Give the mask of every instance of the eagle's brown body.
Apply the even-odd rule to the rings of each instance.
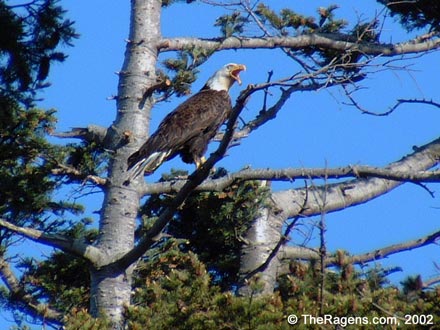
[[[190,97],[164,118],[158,128],[142,146],[139,150],[131,155],[127,161],[129,176],[127,182],[142,173],[151,173],[165,161],[179,155],[185,163],[194,163],[199,167],[202,163],[202,159],[210,141],[218,131],[221,125],[226,121],[232,110],[231,100],[228,91],[235,81],[241,83],[239,72],[245,70],[245,66],[241,64],[229,63],[216,72],[198,93]]]
[[[201,159],[206,151],[210,140],[215,136],[221,126],[229,116],[232,108],[230,97],[227,91],[220,91],[205,89],[191,97],[181,104],[172,112],[166,116],[156,131],[139,150],[130,156],[128,160],[128,165],[129,169],[142,160],[147,158],[157,152],[157,161],[153,161],[144,168],[145,172],[150,173],[154,171],[163,161],[168,160],[179,154],[185,163],[194,163],[199,164]]]

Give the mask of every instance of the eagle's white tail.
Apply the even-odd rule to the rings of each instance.
[[[166,158],[170,153],[169,151],[163,151],[161,152],[155,152],[146,158],[144,158],[139,161],[129,170],[129,174],[126,182],[128,183],[134,179],[138,176],[144,173],[144,172],[151,173],[158,167],[163,163]]]

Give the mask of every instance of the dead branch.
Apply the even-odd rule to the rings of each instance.
[[[62,164],[57,162],[57,167],[53,168],[51,171],[52,174],[57,175],[66,175],[70,177],[72,177],[79,180],[82,180],[84,185],[88,180],[92,182],[96,185],[102,187],[107,183],[107,180],[96,175],[87,175],[85,174],[73,167]]]
[[[83,185],[84,184],[88,181],[92,181],[95,185],[103,187],[106,183],[108,181],[104,178],[94,175],[86,175],[80,171],[70,166],[64,165],[66,164],[57,163],[58,167],[51,169],[51,173],[55,175],[66,175],[83,181]]]
[[[357,102],[352,95],[353,93],[348,90],[346,86],[342,86],[344,90],[345,94],[349,101],[349,103],[343,103],[347,105],[353,106],[357,109],[363,114],[366,114],[376,116],[387,116],[394,112],[398,108],[405,104],[423,104],[432,106],[440,108],[440,103],[436,102],[432,100],[418,99],[398,99],[394,105],[390,107],[387,111],[381,112],[377,112],[371,111],[366,109]]]
[[[425,281],[423,281],[423,288],[429,288],[439,283],[440,283],[440,276],[436,276],[436,277],[431,278]]]
[[[440,238],[440,230],[434,233],[417,239],[380,248],[370,252],[362,254],[350,256],[351,255],[346,255],[343,260],[344,264],[349,264],[362,265],[370,262],[377,261],[398,253],[411,250],[436,243]],[[282,251],[281,258],[286,261],[298,260],[320,260],[320,253],[318,249],[314,249],[295,246],[285,246]],[[326,267],[341,266],[341,261],[339,256],[328,256],[325,263]]]
[[[82,240],[78,239],[74,239],[58,234],[48,234],[36,229],[17,226],[3,219],[0,219],[0,226],[5,228],[17,234],[36,242],[56,248],[68,253],[84,258],[94,264],[98,264],[102,258],[102,253],[98,249],[91,245],[87,244]]]
[[[147,99],[152,96],[155,92],[162,91],[167,89],[171,86],[172,82],[168,79],[164,79],[162,80],[157,82],[155,85],[151,86],[144,91],[142,98],[140,102],[140,108],[144,108],[143,107]]]
[[[256,117],[234,133],[234,141],[237,141],[248,136],[253,131],[262,126],[269,121],[275,119],[278,114],[292,94],[296,92],[317,91],[321,89],[337,86],[353,85],[363,80],[367,76],[363,73],[355,72],[348,73],[346,70],[355,68],[364,69],[370,66],[373,59],[371,58],[359,63],[341,64],[335,63],[336,59],[325,66],[312,70],[306,69],[306,73],[298,73],[291,76],[274,81],[270,81],[273,71],[269,73],[268,82],[250,86],[256,91],[264,91],[264,98],[262,108]],[[280,87],[281,95],[276,103],[268,109],[266,101],[268,89],[275,87]],[[215,136],[214,140],[219,141],[222,139],[224,133],[220,132]]]
[[[424,52],[436,49],[440,46],[440,39],[434,38],[436,35],[429,39],[420,39],[416,38],[405,42],[396,44],[378,43],[358,42],[356,38],[348,35],[340,34],[311,33],[297,36],[269,37],[231,37],[224,39],[177,38],[165,38],[157,44],[159,52],[177,51],[181,51],[186,49],[199,48],[218,51],[222,50],[239,49],[260,49],[289,48],[293,50],[300,50],[309,47],[313,47],[343,51],[355,51],[367,55],[374,55],[391,56],[416,53]]]
[[[361,265],[366,263],[383,259],[393,254],[411,250],[425,246],[435,243],[440,237],[440,230],[434,233],[414,240],[392,245],[378,249],[374,251],[363,254],[352,256],[347,257],[347,261],[348,263]],[[327,266],[339,266],[337,261],[334,257],[328,259]]]
[[[39,302],[34,299],[32,295],[26,292],[25,288],[16,276],[10,267],[9,263],[1,255],[0,260],[0,276],[5,284],[9,291],[9,295],[14,297],[14,300],[20,301],[21,305],[30,312],[30,314],[37,318],[42,319],[49,323],[61,324],[61,322],[63,315],[57,311],[52,309],[47,305]]]
[[[275,202],[277,208],[283,211],[288,218],[297,216],[300,211],[302,216],[306,216],[319,215],[321,211],[320,206],[321,201],[316,197],[320,194],[314,194],[314,198],[308,198],[307,203],[304,210],[302,203],[307,194],[306,190],[317,189],[325,189],[329,192],[326,197],[326,212],[333,212],[367,202],[384,194],[401,185],[404,181],[398,181],[396,175],[391,179],[386,178],[379,173],[377,177],[371,176],[327,185],[326,187],[321,186],[272,192],[272,198]],[[416,148],[415,152],[388,166],[383,170],[390,170],[396,173],[407,173],[407,180],[411,177],[411,173],[416,173],[430,168],[438,164],[440,157],[440,139],[436,139],[430,143],[420,148]]]
[[[107,135],[107,128],[96,125],[90,125],[85,128],[77,127],[72,128],[70,131],[64,132],[56,132],[51,134],[52,136],[60,138],[71,138],[80,139],[89,142],[94,142],[100,145],[104,145],[104,142]]]
[[[277,169],[245,169],[225,176],[217,179],[210,179],[205,181],[196,188],[197,191],[221,191],[233,184],[240,181],[259,180],[281,181],[292,182],[299,179],[322,179],[326,176],[330,179],[357,178],[378,178],[402,182],[408,182],[417,183],[424,182],[429,183],[440,182],[440,170],[431,171],[421,170],[420,171],[414,170],[405,171],[394,169],[391,163],[388,167],[384,168],[357,165],[331,169],[332,168],[300,169],[295,168]],[[183,179],[177,179],[175,180],[149,184],[144,187],[143,195],[178,192],[187,181]]]

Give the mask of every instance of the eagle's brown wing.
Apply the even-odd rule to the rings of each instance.
[[[172,112],[166,116],[157,129],[137,152],[130,156],[128,160],[128,169],[143,161],[143,167],[146,172],[153,172],[162,162],[175,156],[184,148],[188,149],[188,143],[202,135],[209,138],[206,144],[214,136],[221,125],[227,118],[232,108],[230,98],[226,91],[202,90],[188,99],[180,105]],[[149,163],[147,159],[155,157]]]

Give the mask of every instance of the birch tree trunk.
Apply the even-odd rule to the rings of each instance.
[[[265,208],[260,211],[260,215],[253,223],[251,227],[247,232],[245,239],[246,243],[241,250],[240,269],[241,278],[248,278],[253,274],[258,273],[259,281],[262,285],[262,289],[257,293],[264,294],[272,294],[276,285],[278,270],[280,263],[276,251],[276,247],[280,241],[283,222],[282,219],[273,214],[270,209]],[[249,296],[252,292],[251,286],[245,285],[239,290],[241,295]]]
[[[286,259],[286,252],[297,252],[295,248],[284,246],[287,241],[282,232],[286,220],[290,218],[315,216],[320,214],[338,211],[367,202],[383,195],[403,184],[403,180],[398,181],[377,177],[365,177],[332,184],[272,192],[270,196],[271,207],[262,209],[259,216],[255,220],[245,236],[245,243],[242,249],[240,269],[241,278],[249,279],[256,275],[263,286],[263,290],[257,294],[270,294],[275,290],[277,277],[280,273],[283,259]],[[433,167],[437,165],[440,158],[440,139],[437,139],[419,148],[411,154],[389,165],[383,169],[399,173],[415,174]],[[310,251],[302,250],[301,253],[291,253],[292,258],[317,259],[317,253],[311,256]],[[239,291],[243,295],[253,294],[250,282],[245,282]],[[427,241],[432,237],[428,236]]]
[[[130,304],[131,282],[132,271],[130,267],[126,268],[111,264],[112,260],[132,249],[134,245],[135,220],[139,209],[139,201],[138,186],[142,184],[143,177],[127,186],[123,184],[126,171],[128,156],[134,152],[146,138],[149,127],[149,116],[152,105],[152,100],[144,95],[146,90],[156,83],[155,70],[157,58],[157,43],[160,38],[160,22],[161,0],[131,0],[131,15],[129,37],[126,48],[125,59],[120,74],[117,102],[117,115],[108,135],[109,145],[114,152],[112,160],[109,166],[109,170],[99,227],[99,238],[95,246],[104,254],[104,259],[100,263],[102,267],[91,269],[91,311],[94,316],[104,315],[112,321],[116,330],[122,326],[124,306]]]

